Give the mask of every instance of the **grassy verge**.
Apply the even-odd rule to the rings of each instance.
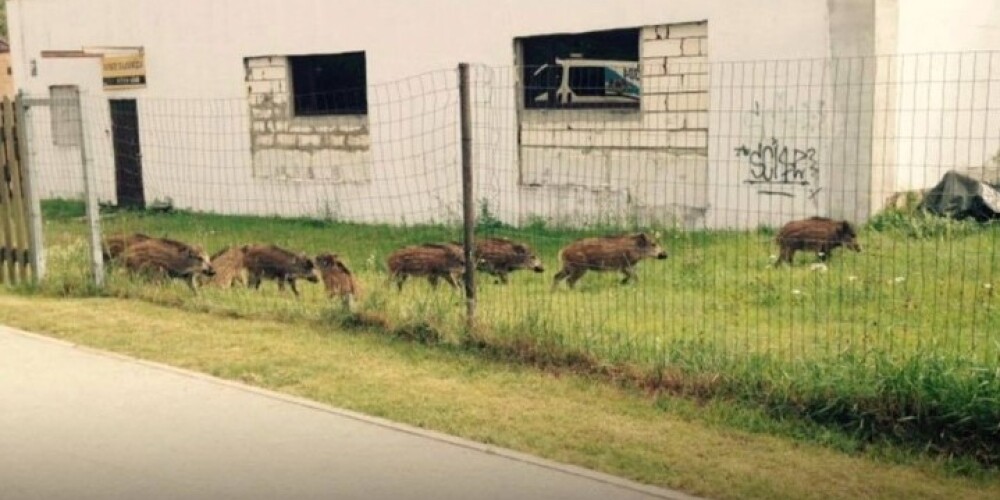
[[[121,299],[51,299],[0,294],[0,321],[81,344],[166,363],[488,443],[715,498],[995,498],[1000,496],[1000,479],[994,475],[956,476],[938,461],[915,457],[904,465],[838,452],[825,447],[773,435],[824,431],[805,424],[781,423],[752,411],[721,403],[695,404],[688,400],[666,397],[654,398],[565,371],[546,371],[487,359],[457,349],[434,349],[382,335],[350,334],[324,327],[265,320],[236,319],[191,312],[178,315],[177,309]],[[828,439],[849,443],[850,436],[832,436]],[[770,432],[747,432],[747,427]]]
[[[548,290],[559,247],[576,238],[605,231],[550,228],[538,224],[521,229],[508,228],[485,216],[481,233],[507,236],[529,242],[549,267],[546,276],[517,272],[509,286],[495,286],[481,274],[478,329],[465,332],[461,296],[446,288],[434,290],[422,282],[411,282],[401,294],[385,285],[384,259],[394,248],[413,243],[457,239],[458,229],[439,225],[399,227],[318,221],[183,213],[159,214],[137,212],[110,214],[103,223],[106,233],[138,231],[196,242],[212,251],[226,245],[266,241],[313,254],[331,250],[341,255],[359,277],[366,292],[358,307],[365,317],[403,336],[542,365],[554,364],[607,378],[625,379],[637,387],[709,398],[717,396],[757,406],[775,417],[804,416],[870,444],[887,441],[957,459],[960,468],[969,457],[992,467],[1000,462],[1000,331],[999,301],[993,285],[1000,282],[1000,225],[981,225],[899,213],[881,215],[860,231],[865,254],[837,252],[829,266],[770,267],[769,254],[774,251],[770,232],[682,231],[660,229],[661,241],[673,256],[669,261],[640,264],[638,286],[619,286],[615,275],[588,275],[575,290]],[[267,285],[262,291],[207,289],[195,297],[179,283],[153,287],[116,271],[109,276],[108,295],[240,317],[310,323],[326,317],[329,306],[318,287],[305,286],[303,300],[292,300]],[[64,296],[93,296],[88,278],[82,206],[71,203],[48,203],[46,209],[51,276],[41,287],[42,293]]]

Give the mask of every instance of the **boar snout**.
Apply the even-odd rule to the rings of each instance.
[[[660,260],[668,259],[668,255],[666,251],[661,250],[660,252],[656,254],[656,258]]]
[[[545,270],[542,262],[536,257],[531,262],[531,269],[536,273],[543,273]]]
[[[201,273],[205,275],[210,277],[216,275],[216,271],[214,269],[211,265],[204,265],[202,268]]]

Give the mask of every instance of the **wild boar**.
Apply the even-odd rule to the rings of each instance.
[[[344,307],[349,307],[352,300],[356,298],[360,290],[356,281],[351,272],[336,254],[328,253],[317,255],[315,261],[328,296],[330,298],[339,297]]]
[[[462,247],[454,244],[425,244],[402,248],[396,251],[388,257],[387,262],[391,281],[396,282],[397,288],[401,291],[405,280],[410,276],[426,276],[433,287],[437,287],[439,279],[443,279],[454,288],[458,288],[457,278],[464,275],[465,262]]]
[[[508,273],[521,269],[530,269],[537,273],[544,273],[544,267],[541,261],[527,245],[504,238],[485,238],[475,240],[475,250],[476,266],[478,270],[497,277],[500,283],[508,284]]]
[[[130,245],[124,249],[124,264],[127,269],[134,272],[147,273],[157,276],[184,279],[193,292],[196,291],[195,281],[199,275],[213,276],[214,271],[207,256],[200,248],[188,245],[172,240],[164,240],[151,238]]]
[[[249,286],[258,290],[262,279],[273,279],[277,282],[279,289],[283,291],[287,282],[296,297],[300,296],[295,283],[296,279],[304,279],[313,283],[318,282],[314,262],[305,254],[297,254],[273,245],[249,245],[244,248],[244,261],[249,277]]]
[[[843,246],[860,253],[861,247],[857,240],[856,230],[849,222],[842,220],[834,220],[823,217],[812,217],[807,219],[792,221],[782,227],[775,239],[780,248],[780,254],[775,266],[780,265],[783,261],[792,264],[795,252],[801,250],[809,250],[817,252],[820,261],[825,262],[829,257],[832,250],[838,247]]]
[[[225,288],[230,288],[235,284],[245,285],[247,281],[245,276],[247,272],[245,261],[246,248],[239,246],[230,246],[222,249],[211,256],[211,264],[216,273],[208,282],[213,285]]]
[[[128,234],[121,234],[110,236],[106,238],[102,247],[102,253],[104,262],[109,263],[123,254],[128,247],[136,243],[152,239],[150,236],[140,233]]]
[[[644,232],[636,234],[599,237],[578,240],[563,248],[560,253],[562,268],[554,277],[552,289],[556,289],[560,281],[565,279],[570,288],[588,271],[619,271],[624,274],[623,285],[631,280],[638,281],[633,267],[644,258],[667,259],[667,253],[654,239]]]

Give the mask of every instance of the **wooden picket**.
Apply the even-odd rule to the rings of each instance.
[[[24,188],[25,175],[21,168],[20,154],[23,149],[18,143],[15,101],[5,97],[0,108],[0,121],[2,125],[0,156],[0,180],[6,181],[0,185],[0,249],[0,283],[13,284],[25,283],[32,278],[31,261],[31,248],[29,234],[29,223],[27,211],[27,198]]]

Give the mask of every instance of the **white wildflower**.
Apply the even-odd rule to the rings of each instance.
[[[905,282],[906,280],[906,278],[902,276],[898,276],[893,280],[895,284],[899,284]]]
[[[802,291],[798,289],[793,289],[792,291],[792,295],[797,296],[802,295]]]
[[[851,282],[857,281],[859,277],[852,275],[848,277],[848,281]]]
[[[827,272],[828,268],[826,264],[822,263],[815,263],[810,266],[810,270],[820,272]]]
[[[984,286],[985,289],[989,290],[993,287],[991,283],[985,283]]]

